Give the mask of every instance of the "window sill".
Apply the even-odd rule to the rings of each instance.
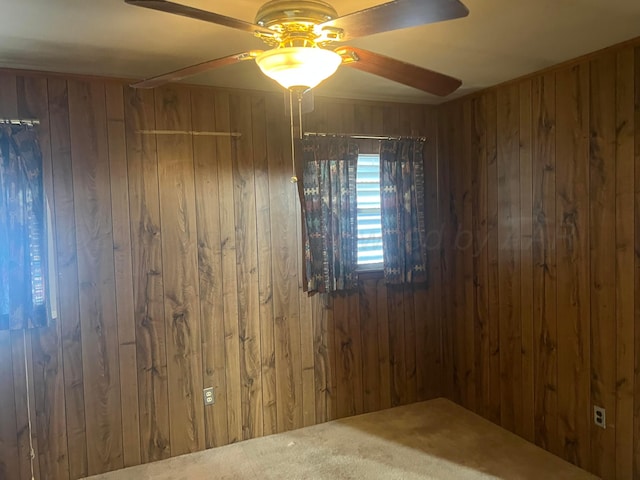
[[[357,267],[356,272],[360,274],[365,273],[383,273],[383,264],[381,263],[378,263],[374,264],[368,264],[360,265]]]

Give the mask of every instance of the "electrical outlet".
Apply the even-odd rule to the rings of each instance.
[[[203,395],[204,405],[206,406],[215,404],[214,388],[212,387],[208,387],[210,388],[205,388],[203,391]]]
[[[594,406],[594,423],[598,426],[604,429],[606,428],[606,412],[604,408],[596,406]]]

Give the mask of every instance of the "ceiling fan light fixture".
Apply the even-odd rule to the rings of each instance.
[[[265,51],[256,58],[256,62],[264,74],[273,79],[285,88],[299,87],[314,88],[321,82],[335,73],[338,67],[342,62],[342,57],[333,51],[315,47],[286,47]]]

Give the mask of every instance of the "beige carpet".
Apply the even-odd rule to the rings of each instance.
[[[594,477],[445,399],[436,399],[429,401],[331,422],[290,432],[257,439],[93,477],[93,480],[188,480],[211,479],[256,480],[315,479],[337,480],[352,479],[410,480],[417,479],[590,479]]]

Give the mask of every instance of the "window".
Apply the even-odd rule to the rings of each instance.
[[[380,160],[378,154],[360,154],[358,157],[356,178],[357,194],[357,262],[359,266],[376,266],[383,264],[383,256],[380,185]]]

